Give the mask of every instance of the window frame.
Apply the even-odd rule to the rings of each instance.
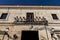
[[[58,16],[56,15],[58,14],[54,14],[52,13],[51,15],[54,21],[55,20],[59,20]]]
[[[8,14],[7,12],[7,15],[5,19],[0,19],[2,21],[7,21],[8,19],[9,12]],[[2,12],[0,18],[2,15],[3,14],[4,14],[4,11],[3,13]]]
[[[31,21],[34,21],[34,12],[28,12],[26,13],[26,21],[31,22]],[[30,20],[28,21],[29,18],[28,15],[30,16],[31,14],[32,20]],[[30,15],[29,15],[30,14]]]

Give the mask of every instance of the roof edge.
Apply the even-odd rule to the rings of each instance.
[[[60,6],[48,6],[36,5],[0,5],[0,8],[37,8],[41,9],[39,8],[46,9],[60,9]]]

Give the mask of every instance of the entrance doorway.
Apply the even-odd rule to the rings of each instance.
[[[21,40],[39,40],[38,31],[22,31]]]

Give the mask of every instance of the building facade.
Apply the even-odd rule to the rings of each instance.
[[[1,5],[0,8],[0,40],[60,40],[60,6],[30,6],[16,5]]]

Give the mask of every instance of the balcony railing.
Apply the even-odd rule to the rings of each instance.
[[[40,18],[37,17],[33,19],[35,20],[31,21],[26,21],[28,20],[24,17],[19,17],[19,19],[17,15],[14,19],[15,19],[14,24],[21,25],[48,25],[48,20],[47,22],[46,18],[42,17],[43,18],[38,17]]]

